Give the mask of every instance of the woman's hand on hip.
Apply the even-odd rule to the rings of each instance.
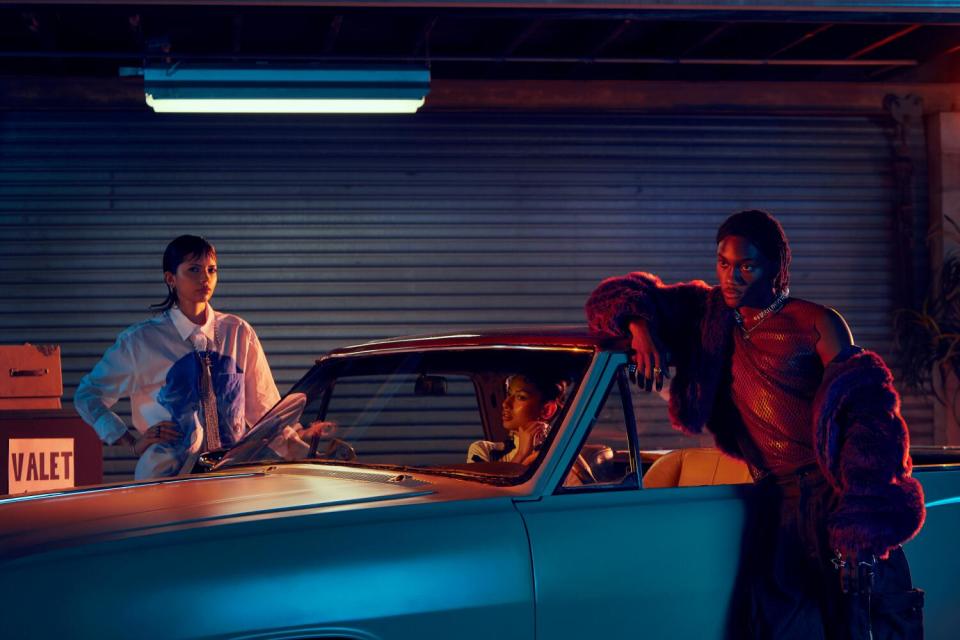
[[[182,435],[176,423],[169,421],[162,421],[155,424],[149,428],[142,434],[134,445],[134,451],[139,457],[150,445],[162,442],[167,442],[179,439]]]

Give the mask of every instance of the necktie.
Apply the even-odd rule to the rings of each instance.
[[[221,448],[216,398],[213,388],[210,353],[208,350],[196,352],[200,362],[200,396],[204,425],[204,436],[203,451],[209,451],[217,450]],[[206,343],[205,337],[199,336],[198,342]]]

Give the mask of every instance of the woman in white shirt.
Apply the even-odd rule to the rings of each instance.
[[[257,335],[248,323],[235,315],[216,312],[209,303],[216,287],[218,275],[216,249],[202,237],[183,235],[170,242],[163,256],[164,279],[169,289],[166,301],[152,307],[160,314],[125,329],[90,373],[83,377],[74,397],[75,409],[106,443],[129,444],[140,457],[134,474],[137,479],[172,476],[190,471],[198,453],[233,445],[280,397]],[[123,396],[131,399],[132,418],[135,434],[111,408]]]
[[[535,459],[551,428],[551,421],[563,405],[565,399],[566,383],[541,374],[527,372],[508,376],[505,381],[506,395],[501,407],[501,418],[503,426],[509,437],[505,442],[479,441],[470,444],[467,455],[467,462],[489,462],[496,461],[528,464]]]

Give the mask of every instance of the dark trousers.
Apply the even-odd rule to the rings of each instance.
[[[871,637],[858,630],[867,626],[857,622],[857,616],[872,620],[873,640],[922,639],[922,592],[913,589],[908,564],[901,548],[894,549],[887,559],[878,562],[871,599],[867,601],[842,593],[838,574],[831,561],[834,555],[828,544],[825,522],[837,499],[832,489],[816,468],[808,468],[789,478],[763,480],[758,485],[759,500],[749,519],[737,592],[732,633],[733,637],[778,640],[858,640]]]

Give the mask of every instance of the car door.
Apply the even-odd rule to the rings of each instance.
[[[642,489],[637,474],[638,449],[630,390],[624,371],[625,357],[614,357],[601,379],[580,426],[583,435],[570,452],[568,468],[580,467],[577,454],[615,459],[620,447],[629,448],[629,464],[591,477],[586,484],[566,472],[553,491],[536,500],[517,502],[529,533],[536,589],[536,626],[538,638],[721,638],[726,632],[739,561],[749,486],[724,486]]]

